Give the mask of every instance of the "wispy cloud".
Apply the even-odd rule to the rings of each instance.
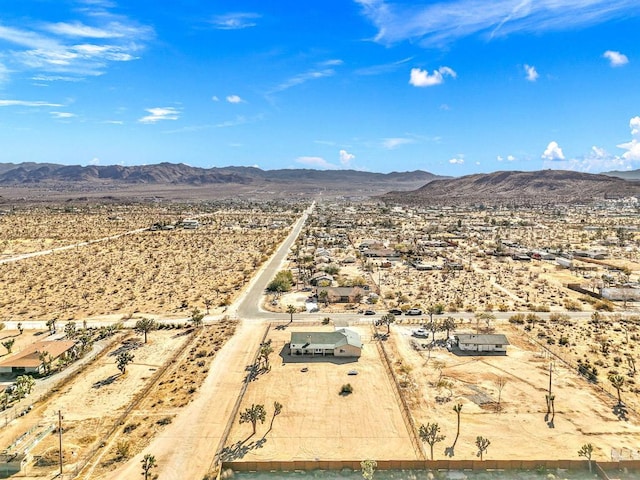
[[[421,42],[425,46],[442,46],[463,37],[480,34],[488,38],[507,35],[520,32],[525,33],[565,30],[596,24],[611,19],[638,15],[637,0],[469,0],[446,0],[418,5],[406,2],[379,0],[355,0],[362,8],[363,14],[378,30],[375,40],[386,45],[408,40]]]
[[[139,119],[138,122],[147,124],[150,123],[155,123],[159,121],[166,120],[178,120],[180,112],[176,109],[172,107],[156,107],[154,108],[150,108],[145,110],[150,114]]]
[[[385,138],[382,143],[383,148],[390,150],[395,149],[403,145],[414,143],[417,141],[413,138],[403,137],[391,137],[389,138]]]
[[[445,75],[454,78],[458,77],[455,71],[449,67],[443,66],[436,70],[431,74],[426,70],[422,70],[418,68],[414,68],[411,70],[409,83],[414,86],[419,87],[428,87],[443,84]]]
[[[526,64],[525,63],[524,68],[526,75],[526,79],[531,82],[535,82],[538,79],[539,75],[535,67]]]
[[[79,9],[87,18],[82,20],[78,19],[67,22],[48,23],[35,20],[25,21],[12,25],[7,22],[0,24],[0,40],[10,44],[10,48],[0,51],[0,56],[8,68],[15,72],[34,71],[34,80],[47,82],[61,80],[67,81],[88,76],[102,75],[112,63],[130,61],[138,58],[145,45],[154,35],[153,28],[138,23],[124,16],[110,13],[106,8],[108,4],[88,4],[87,8]]]
[[[627,56],[617,51],[607,50],[603,55],[604,58],[608,59],[612,67],[619,67],[627,64],[629,61]]]
[[[27,107],[62,107],[63,105],[61,104],[42,101],[35,101],[13,100],[0,100],[0,107],[18,106]]]
[[[460,165],[464,164],[464,159],[462,155],[459,155],[455,157],[450,159],[448,162],[453,165]]]
[[[214,17],[210,22],[216,29],[225,30],[236,30],[254,27],[257,25],[256,20],[262,16],[260,14],[247,12],[238,12],[236,13],[230,13]]]
[[[329,67],[340,64],[338,63],[333,63],[329,65],[324,62],[318,65],[318,68],[309,70],[305,72],[295,75],[287,79],[275,87],[268,93],[271,94],[281,92],[291,88],[305,83],[309,81],[315,80],[328,77],[335,75],[335,69]]]
[[[355,72],[355,74],[360,75],[378,75],[392,72],[396,71],[407,63],[414,59],[411,57],[407,57],[409,58],[402,59],[398,61],[385,64],[375,65],[358,69]]]
[[[68,112],[53,111],[49,113],[55,118],[58,119],[67,119],[71,118],[76,117],[76,114]]]

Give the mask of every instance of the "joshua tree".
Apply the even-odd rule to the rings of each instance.
[[[269,428],[269,432],[271,430],[276,416],[278,416],[282,411],[283,406],[280,402],[274,401],[274,410],[270,424]]]
[[[144,480],[148,480],[150,477],[150,473],[153,468],[157,467],[156,461],[154,456],[150,454],[146,454],[141,461],[142,465],[142,473],[141,473],[144,478]]]
[[[210,313],[210,307],[212,306],[213,302],[213,300],[211,299],[205,299],[204,302],[206,310],[206,314],[209,315]]]
[[[269,365],[269,358],[270,354],[274,351],[272,346],[271,345],[271,340],[269,340],[261,345],[259,353],[259,357],[264,363],[264,368],[265,370],[269,370],[270,366]]]
[[[46,325],[48,328],[50,333],[52,333],[54,330],[55,332],[56,322],[58,320],[54,319],[49,319],[48,321],[47,319]]]
[[[2,345],[7,349],[7,353],[10,354],[12,353],[12,349],[16,339],[12,338],[8,340],[2,342]]]
[[[488,439],[481,436],[477,436],[475,443],[478,449],[478,451],[477,456],[481,458],[480,459],[482,462],[484,451],[485,453],[491,443]]]
[[[22,375],[17,377],[15,383],[16,389],[19,393],[18,397],[22,398],[27,395],[31,393],[32,390],[35,385],[35,381],[32,376],[28,375]]]
[[[329,295],[327,290],[321,290],[318,294],[318,300],[322,301],[325,305],[326,306],[328,305],[329,301]]]
[[[362,475],[365,480],[372,480],[378,463],[374,460],[365,460],[361,462]]]
[[[424,442],[429,444],[430,448],[431,460],[435,459],[433,451],[435,444],[444,440],[445,436],[440,434],[440,426],[436,423],[427,423],[427,425],[422,424],[419,428],[419,433],[420,439]]]
[[[117,368],[120,370],[123,375],[126,373],[126,369],[128,364],[134,360],[134,355],[127,351],[126,351],[119,354],[116,359]]]
[[[239,424],[247,423],[251,423],[253,431],[252,432],[253,436],[256,432],[257,421],[264,423],[266,418],[266,412],[264,406],[261,404],[252,404],[252,406],[246,409],[240,415]]]
[[[52,357],[49,353],[45,351],[42,351],[38,353],[38,358],[42,365],[45,375],[49,374],[51,369]]]
[[[446,331],[447,340],[448,339],[450,334],[450,331],[455,329],[456,325],[455,320],[453,317],[449,316],[448,317],[444,319],[442,323],[441,328]]]
[[[592,466],[591,459],[594,448],[592,444],[591,443],[587,443],[582,446],[578,452],[578,456],[587,458],[589,469],[590,473],[592,470]]]
[[[298,312],[295,306],[291,305],[287,305],[287,313],[290,314],[290,322],[288,323],[292,323],[293,321],[293,314]]]
[[[463,403],[459,403],[453,407],[454,412],[456,412],[457,416],[457,427],[456,436],[454,440],[453,444],[451,448],[453,449],[454,448],[459,437],[460,430],[461,416],[461,411],[463,407]]]
[[[202,326],[203,322],[204,315],[196,306],[192,311],[190,320],[194,327],[198,327]]]
[[[71,321],[66,324],[64,330],[65,334],[68,338],[72,339],[75,337],[76,333],[76,326],[75,322]]]
[[[386,325],[387,327],[387,334],[390,334],[390,325],[395,322],[395,317],[392,313],[387,313],[381,317],[380,321],[379,321],[381,325]]]
[[[17,328],[19,332],[19,335],[22,335],[23,331],[22,323],[20,322],[17,323]]]
[[[501,394],[503,389],[507,383],[507,378],[502,376],[501,376],[496,379],[496,384],[498,391],[498,399],[497,410],[500,411],[501,409]]]
[[[136,333],[144,335],[144,343],[147,344],[147,337],[149,332],[157,329],[158,327],[157,323],[153,319],[147,318],[142,318],[136,322],[134,329]]]
[[[623,376],[619,374],[614,374],[616,375],[611,374],[608,378],[613,387],[616,388],[618,399],[618,405],[622,405],[621,396],[621,389],[623,386],[625,382],[625,380]]]

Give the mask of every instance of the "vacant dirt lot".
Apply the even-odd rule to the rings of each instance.
[[[388,347],[393,353],[395,369],[399,377],[406,385],[403,391],[408,399],[417,425],[430,422],[438,423],[446,439],[435,447],[435,458],[444,458],[456,435],[457,416],[453,409],[456,404],[462,404],[460,434],[454,451],[455,459],[473,459],[476,454],[475,439],[479,434],[492,441],[485,458],[516,459],[577,459],[577,451],[584,443],[591,443],[595,446],[594,458],[605,460],[610,458],[612,449],[626,448],[636,450],[640,442],[639,418],[634,413],[628,413],[626,419],[620,419],[614,409],[617,399],[603,393],[570,368],[548,356],[541,347],[524,339],[522,333],[509,325],[500,325],[498,331],[506,333],[511,343],[507,355],[466,356],[452,353],[442,346],[433,348],[431,352],[421,346],[430,344],[431,339],[411,337],[412,328],[394,325]],[[549,365],[553,361],[552,393],[555,397],[555,415],[547,415],[546,395],[549,383]],[[499,387],[501,378],[504,383],[501,394]],[[437,334],[439,340],[445,334]]]
[[[333,327],[323,326],[304,327],[294,326],[282,330],[272,329],[269,335],[274,349],[271,359],[271,371],[261,374],[250,384],[241,407],[241,412],[252,404],[264,404],[267,411],[266,423],[258,425],[257,434],[251,437],[251,424],[239,424],[236,418],[227,445],[225,459],[262,460],[327,460],[353,458],[399,459],[416,457],[395,396],[368,327],[355,329],[361,334],[364,341],[363,356],[357,360],[344,360],[331,357],[289,357],[287,344],[291,331],[312,331],[332,330]],[[275,400],[283,405],[282,413],[275,418],[272,429],[268,432]],[[340,396],[341,386],[347,383],[353,386],[353,394]],[[349,370],[357,370],[358,375],[348,375]]]

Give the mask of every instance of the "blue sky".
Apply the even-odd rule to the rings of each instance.
[[[354,169],[383,172],[421,169],[446,176],[503,170],[571,169],[592,172],[640,168],[640,7],[637,0],[450,0],[434,1],[356,0],[248,1],[0,0],[0,162],[34,161],[73,164],[127,165],[172,162],[204,167],[238,165],[278,168]]]

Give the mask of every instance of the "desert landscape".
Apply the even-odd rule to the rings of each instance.
[[[15,393],[5,393],[5,424],[0,433],[5,449],[5,465],[33,478],[47,477],[61,468],[68,478],[119,478],[140,473],[140,463],[152,457],[158,478],[208,478],[243,462],[432,460],[426,428],[436,428],[432,459],[477,460],[479,436],[489,441],[482,458],[505,460],[580,460],[579,449],[590,444],[592,458],[601,462],[637,459],[640,439],[640,389],[636,384],[637,341],[640,329],[639,260],[640,235],[635,203],[611,199],[595,206],[521,207],[437,206],[328,200],[308,203],[228,201],[161,205],[89,202],[69,207],[20,206],[2,215],[0,280],[4,288],[0,307],[6,326],[0,367],[7,365],[4,384]],[[362,340],[359,357],[292,354],[291,334],[331,333],[346,326]],[[59,358],[40,350],[29,392],[16,379],[25,369],[13,360],[43,342],[70,342],[74,349]],[[505,337],[504,350],[483,352],[460,351],[459,340],[465,336]],[[187,447],[201,451],[199,461],[189,463]],[[253,431],[250,412],[258,405],[262,409]],[[198,435],[194,420],[207,428]],[[62,424],[63,455],[58,446]]]

